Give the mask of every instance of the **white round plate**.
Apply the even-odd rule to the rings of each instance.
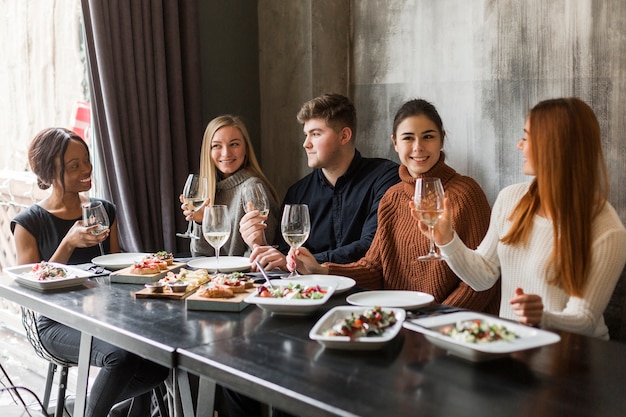
[[[125,268],[132,265],[134,263],[140,261],[144,257],[148,255],[147,253],[114,253],[116,254],[103,255],[92,259],[92,263],[98,266],[100,266],[109,270],[116,270]]]
[[[434,297],[426,293],[415,291],[383,290],[378,291],[368,291],[356,293],[351,295],[346,298],[347,302],[354,305],[365,306],[398,307],[396,308],[412,309],[427,305],[434,301]]]
[[[332,275],[310,274],[312,275],[300,275],[293,277],[285,277],[279,280],[272,280],[272,284],[283,284],[287,281],[292,282],[304,282],[309,283],[313,282],[322,285],[336,285],[335,294],[339,294],[345,292],[356,285],[356,283],[354,279],[342,276]]]
[[[247,271],[250,269],[251,265],[248,257],[228,256],[219,256],[219,265],[217,265],[216,258],[214,257],[205,257],[193,259],[186,264],[190,267],[197,269],[205,269],[210,272],[214,272],[217,266],[220,272],[226,273]]]

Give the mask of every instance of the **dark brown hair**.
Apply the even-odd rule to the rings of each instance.
[[[84,145],[87,154],[89,157],[89,150],[87,145],[81,137],[73,131],[63,128],[48,128],[39,132],[33,139],[29,147],[28,154],[29,164],[32,170],[37,176],[37,183],[39,188],[44,190],[50,188],[55,179],[60,179],[63,185],[64,169],[63,160],[69,141],[74,140],[79,142]],[[58,176],[57,175],[55,162],[58,157],[61,161]]]
[[[326,124],[338,132],[344,127],[351,128],[353,141],[356,137],[357,121],[356,110],[354,105],[348,97],[334,93],[324,94],[309,101],[303,104],[297,115],[298,122],[302,124],[311,119],[320,118],[325,120]]]
[[[433,104],[423,99],[413,99],[404,103],[396,113],[394,118],[392,135],[395,137],[399,124],[406,119],[410,117],[424,115],[434,123],[438,129],[441,137],[442,145],[445,137],[445,133],[442,120],[437,110]]]

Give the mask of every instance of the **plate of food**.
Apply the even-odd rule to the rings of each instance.
[[[52,262],[42,262],[10,267],[3,270],[14,278],[17,283],[28,288],[43,291],[75,287],[83,284],[92,274],[88,271],[83,270],[66,265]]]
[[[560,336],[554,333],[496,317],[474,312],[464,311],[425,318],[408,320],[403,323],[405,328],[421,333],[434,345],[446,350],[451,354],[475,362],[498,358],[516,352],[548,345],[560,341]]]
[[[219,267],[215,257],[204,257],[196,258],[188,262],[187,265],[191,268],[201,268],[206,269],[210,272],[215,272],[217,268],[221,272],[225,273],[249,271],[251,266],[249,259],[250,258],[237,256],[219,256]]]
[[[356,283],[354,279],[348,277],[333,275],[322,275],[312,274],[310,275],[300,275],[293,277],[285,277],[281,279],[272,280],[272,285],[284,285],[286,281],[293,283],[302,282],[315,282],[321,285],[333,285],[336,287],[335,294],[343,293],[355,286]]]
[[[315,282],[308,282],[304,281],[292,283],[285,281],[281,281],[279,285],[272,284],[272,286],[264,285],[257,288],[258,289],[244,299],[245,303],[256,304],[261,308],[274,314],[283,315],[308,315],[327,302],[333,294],[335,290],[335,285],[321,285]]]
[[[113,254],[103,255],[92,259],[92,263],[98,266],[100,266],[109,270],[117,270],[125,268],[130,266],[134,263],[140,260],[149,255],[148,253],[115,253]]]
[[[350,295],[345,299],[349,304],[363,306],[374,306],[391,307],[409,309],[415,309],[429,304],[434,301],[434,296],[423,292],[413,291],[389,290],[378,290],[376,291],[365,291]]]
[[[374,350],[379,349],[396,337],[401,328],[406,316],[405,310],[401,308],[366,307],[356,306],[339,306],[330,310],[318,320],[309,333],[309,337],[321,344],[326,348],[356,350]]]
[[[145,288],[135,293],[135,298],[160,298],[183,299],[193,293],[201,285],[209,281],[210,277],[207,271],[203,269],[191,270],[182,268],[176,272],[168,271],[164,277],[155,282],[148,282],[144,284]]]
[[[225,311],[230,311],[237,312],[241,311],[250,305],[243,300],[255,291],[255,286],[254,281],[241,272],[233,272],[228,274],[222,273],[212,275],[209,281],[205,283],[193,294],[186,301],[186,308],[192,310]]]

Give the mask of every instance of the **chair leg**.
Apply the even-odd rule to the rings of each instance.
[[[46,410],[48,409],[50,401],[52,387],[54,380],[54,376],[56,371],[57,365],[52,362],[49,362],[48,370],[47,374],[43,400],[42,402]]]
[[[160,417],[169,417],[169,411],[164,402],[164,397],[167,391],[163,383],[157,387],[153,388],[153,394],[156,398],[157,403]]]
[[[55,411],[55,417],[63,417],[64,415],[65,401],[65,397],[67,386],[69,368],[65,366],[62,366],[60,375],[59,380],[58,394],[56,406]]]

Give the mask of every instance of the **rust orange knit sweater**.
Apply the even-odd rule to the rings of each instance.
[[[429,240],[418,231],[416,221],[411,217],[409,203],[414,196],[415,178],[411,177],[405,166],[400,166],[399,171],[401,182],[389,188],[379,204],[378,215],[378,228],[370,249],[362,260],[346,265],[327,263],[329,274],[348,276],[356,280],[359,286],[371,289],[395,289],[420,291],[432,294],[436,302],[482,312],[497,314],[499,309],[500,295],[500,287],[499,283],[490,289],[482,292],[476,292],[458,278],[447,265],[445,261],[418,261],[417,258],[429,251]],[[455,170],[445,164],[443,152],[440,159],[423,177],[439,177],[442,181],[446,195],[452,209],[451,219],[453,228],[468,247],[474,249],[479,245],[487,230],[490,217],[490,206],[482,189],[472,178],[458,174]]]

